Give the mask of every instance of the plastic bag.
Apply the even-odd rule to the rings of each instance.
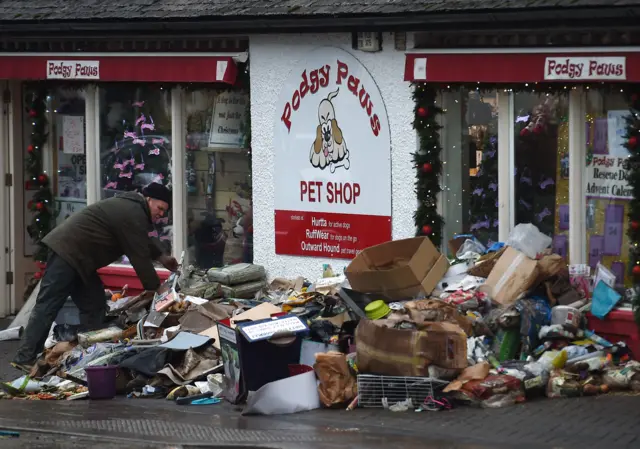
[[[472,259],[477,259],[486,252],[486,248],[478,241],[474,239],[466,239],[459,249],[456,254],[456,258],[465,260]]]
[[[531,259],[536,259],[537,255],[541,253],[552,244],[552,238],[540,232],[536,226],[530,223],[523,223],[515,226],[511,232],[507,241],[506,245],[514,248],[523,253]]]

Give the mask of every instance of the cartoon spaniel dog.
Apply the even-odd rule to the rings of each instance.
[[[338,95],[339,89],[330,93],[327,98],[322,100],[319,105],[318,112],[319,125],[317,127],[316,138],[311,147],[310,154],[310,161],[313,166],[324,170],[328,165],[332,174],[337,168],[342,167],[347,170],[350,168],[349,152],[341,130],[338,125],[332,100]]]

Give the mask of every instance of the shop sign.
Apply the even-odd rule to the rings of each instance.
[[[100,61],[74,60],[48,60],[46,69],[47,73],[47,79],[87,79],[100,80]]]
[[[545,61],[544,80],[565,80],[570,81],[593,80],[626,80],[626,57],[547,57]]]
[[[363,248],[391,240],[391,176],[389,127],[386,109],[377,85],[365,67],[350,54],[338,48],[322,47],[308,53],[305,59],[294,69],[283,85],[276,107],[274,138],[275,165],[274,170],[275,194],[275,245],[277,254],[329,257],[351,259]]]

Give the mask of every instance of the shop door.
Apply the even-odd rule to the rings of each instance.
[[[3,218],[0,222],[0,317],[4,317],[13,313],[12,288],[13,281],[12,277],[11,258],[12,249],[11,240],[11,219],[5,219],[12,216],[10,198],[12,182],[11,175],[11,99],[8,82],[0,81],[0,91],[2,95],[0,122],[0,174],[1,178],[0,187],[0,214]]]

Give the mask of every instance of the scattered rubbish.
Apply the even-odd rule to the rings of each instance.
[[[441,412],[466,405],[488,408],[508,407],[539,397],[558,398],[606,394],[611,391],[640,391],[640,367],[636,337],[624,328],[612,325],[635,295],[635,290],[622,291],[613,271],[599,264],[593,274],[589,265],[568,265],[563,257],[550,249],[551,240],[531,224],[516,225],[507,242],[485,242],[470,234],[455,236],[448,245],[455,258],[449,261],[426,237],[398,240],[371,247],[359,253],[345,269],[319,264],[316,279],[266,279],[274,269],[244,262],[206,271],[181,266],[156,293],[133,296],[125,291],[105,293],[109,325],[90,332],[79,332],[76,324],[57,322],[52,326],[44,351],[27,374],[0,386],[0,397],[33,400],[94,400],[125,396],[131,398],[162,398],[180,405],[207,406],[225,401],[244,405],[243,414],[279,415],[323,408],[347,410],[376,407],[395,412]],[[22,324],[0,332],[0,340],[20,338]]]

